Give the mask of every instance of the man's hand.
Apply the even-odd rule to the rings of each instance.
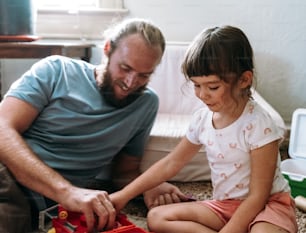
[[[97,230],[112,229],[115,225],[116,212],[110,200],[108,193],[104,191],[96,190],[85,189],[81,188],[73,187],[63,195],[60,203],[66,210],[82,213],[85,215],[88,232],[90,232],[97,228]]]
[[[169,204],[173,203],[177,203],[188,200],[188,197],[179,190],[179,188],[169,183],[165,182],[160,185],[144,193],[144,201],[148,209],[161,205]]]

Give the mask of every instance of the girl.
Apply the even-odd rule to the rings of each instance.
[[[201,147],[205,147],[211,170],[211,176],[213,188],[213,200],[171,204],[152,208],[148,214],[148,225],[151,231],[158,233],[194,233],[201,232],[244,233],[248,232],[257,233],[289,232],[296,233],[297,229],[294,204],[287,181],[283,177],[279,168],[280,163],[279,144],[282,139],[284,131],[276,126],[269,115],[251,98],[251,88],[253,81],[253,51],[247,37],[240,29],[230,26],[210,28],[200,33],[189,47],[185,56],[182,66],[183,74],[193,82],[196,96],[208,106],[198,110],[194,115],[188,131],[183,139],[169,155],[159,161],[133,182],[120,191],[110,196],[115,206],[118,211],[132,198],[174,176],[196,153]]]

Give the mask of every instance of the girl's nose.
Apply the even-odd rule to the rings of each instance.
[[[203,89],[205,88],[201,88],[199,94],[200,99],[201,99],[203,100],[207,98],[207,92]]]

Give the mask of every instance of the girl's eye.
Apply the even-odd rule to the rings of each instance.
[[[218,86],[213,86],[208,88],[211,90],[216,90],[220,87]]]
[[[195,89],[196,88],[199,88],[201,86],[198,84],[194,84]]]

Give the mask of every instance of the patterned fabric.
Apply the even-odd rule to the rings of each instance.
[[[212,118],[213,114],[209,109],[205,108],[201,109],[194,114],[186,136],[192,143],[199,144],[203,144],[204,150],[206,151],[211,171],[212,184],[214,188],[213,195],[216,200],[233,199],[244,199],[247,195],[249,191],[250,163],[250,151],[263,146],[273,141],[283,139],[284,131],[276,126],[269,114],[265,111],[254,101],[250,100],[247,104],[241,116],[232,124],[222,129],[215,129],[212,124]],[[273,184],[272,193],[284,191],[290,191],[288,183],[282,175],[279,168],[280,162],[280,155],[279,158]]]

